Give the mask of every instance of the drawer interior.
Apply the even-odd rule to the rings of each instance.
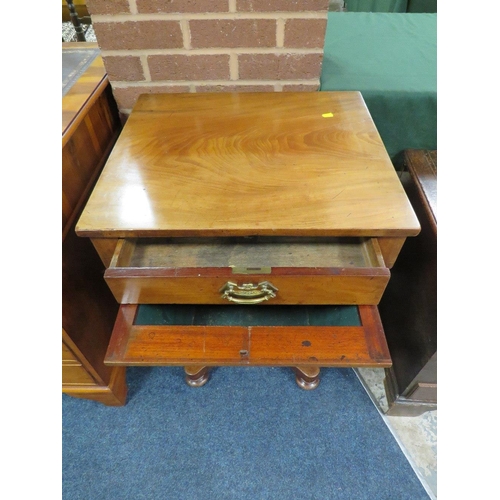
[[[361,325],[358,309],[356,306],[303,306],[287,305],[267,307],[259,307],[244,305],[234,305],[229,308],[223,305],[154,305],[142,304],[138,308],[134,321],[134,325],[163,325],[226,326],[355,326]]]
[[[311,238],[230,237],[226,238],[144,238],[120,240],[118,244],[110,267],[137,268],[198,268],[211,267],[222,268],[226,267],[252,269],[260,269],[266,267],[312,267],[371,268],[384,266],[382,255],[376,239],[368,238]]]

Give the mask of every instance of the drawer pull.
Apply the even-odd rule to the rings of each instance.
[[[247,283],[240,286],[232,282],[228,282],[219,290],[222,293],[221,298],[240,304],[257,304],[275,297],[278,290],[275,286],[268,282],[264,281],[257,284]]]

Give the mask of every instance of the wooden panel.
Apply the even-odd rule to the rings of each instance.
[[[426,211],[427,217],[435,233],[437,234],[437,151],[417,150],[405,150],[405,160],[410,174],[420,197],[422,205]]]
[[[255,364],[270,365],[284,365],[288,366],[305,365],[345,367],[360,366],[385,366],[391,363],[388,359],[380,360],[372,358],[363,327],[300,327],[296,328],[284,327],[267,328],[263,327],[251,327],[251,338],[252,360],[255,360]]]
[[[407,398],[413,400],[429,402],[437,402],[437,383],[432,383],[418,382],[409,391]]]
[[[72,215],[79,204],[82,196],[86,189],[88,181],[85,180],[85,173],[80,170],[78,160],[73,150],[73,144],[70,140],[70,144],[62,150],[62,186],[63,208],[63,231],[69,222]],[[92,150],[90,150],[88,155],[93,156]]]
[[[120,127],[109,85],[106,81],[104,86],[99,89],[99,94],[95,98],[92,105],[85,112],[85,118],[80,121],[75,120],[76,125],[63,137],[62,162],[63,230],[71,223],[76,211],[81,209],[89,194],[115,142],[119,132]]]
[[[111,376],[108,385],[103,386],[91,385],[81,385],[67,384],[62,386],[62,392],[70,396],[79,398],[90,399],[99,402],[108,406],[121,406],[125,405],[127,396],[126,371],[126,367],[112,367]]]
[[[359,327],[334,326],[330,327],[256,326],[162,326],[154,325],[138,326],[133,324],[137,306],[125,305],[120,308],[105,362],[110,365],[171,365],[232,366],[291,366],[304,365],[346,367],[359,366],[387,367],[392,364],[380,323],[368,322]],[[361,313],[362,318],[375,318],[372,312]]]
[[[95,385],[96,382],[83,366],[68,366],[64,365],[62,368],[62,383],[65,384],[77,385],[86,384],[91,384]]]
[[[390,354],[381,320],[379,313],[378,308],[373,306],[359,306],[358,308],[362,324],[365,330],[366,344],[371,358],[379,360],[390,359]]]
[[[94,237],[171,236],[291,235],[310,236],[382,236],[403,237],[417,234],[420,226],[359,92],[312,92],[304,93],[233,93],[142,95],[129,118],[77,227],[78,234]]]
[[[114,255],[116,250],[119,239],[92,238],[92,243],[100,258],[104,266],[107,267],[109,266]]]
[[[62,342],[62,362],[67,365],[70,364],[80,365],[80,364],[76,356],[64,342]]]
[[[221,299],[221,288],[230,281],[240,286],[246,283],[256,284],[267,280],[278,289],[277,296],[262,304],[378,304],[389,279],[389,271],[385,269],[354,269],[350,270],[321,268],[313,269],[301,268],[293,269],[289,268],[275,269],[269,274],[245,276],[232,274],[230,269],[213,270],[211,274],[204,268],[180,270],[175,269],[165,270],[106,270],[105,279],[117,301],[121,303],[149,303],[153,304],[168,303],[229,304],[226,299]]]
[[[112,295],[102,277],[104,268],[90,241],[85,238],[79,238],[71,229],[67,234],[62,245],[62,325],[66,335],[65,342],[75,354],[79,360],[102,386],[106,384],[110,376],[110,368],[103,365],[104,355],[113,326],[115,317],[118,307]]]
[[[405,242],[405,238],[378,238],[378,242],[384,259],[385,264],[388,268],[392,268],[395,263],[398,256]]]

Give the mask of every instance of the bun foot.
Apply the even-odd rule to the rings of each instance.
[[[299,367],[293,367],[296,377],[296,382],[299,387],[305,390],[312,390],[316,388],[319,384],[320,380],[319,376],[320,372],[320,368],[316,367],[310,367],[303,366]]]
[[[194,387],[200,387],[204,385],[208,382],[210,369],[207,367],[191,366],[187,366],[184,368],[186,375],[186,382],[189,386]]]

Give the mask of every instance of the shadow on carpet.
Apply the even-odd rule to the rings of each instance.
[[[331,499],[354,500],[428,500],[428,496],[386,425],[351,369],[323,369],[320,386],[312,392],[298,389],[291,370],[282,368],[218,368],[213,371],[210,381],[203,388],[191,388],[185,384],[182,368],[128,368],[129,399],[126,406],[115,408],[63,395],[62,415],[63,441],[63,500],[137,500],[141,499],[268,500],[322,500]]]

